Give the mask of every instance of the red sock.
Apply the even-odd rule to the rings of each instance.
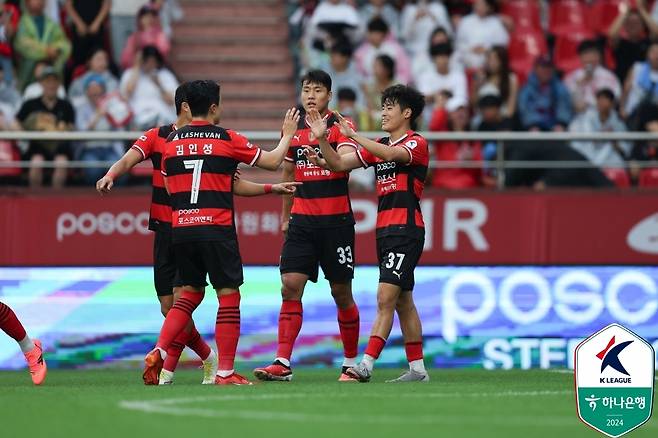
[[[281,307],[279,319],[278,336],[278,347],[276,356],[290,360],[295,341],[301,329],[303,317],[303,309],[301,301],[284,300]]]
[[[215,337],[218,349],[219,365],[218,369],[226,371],[234,369],[234,364],[236,352],[240,334],[240,294],[237,290],[236,292],[228,295],[221,295],[219,298],[219,307],[217,315],[215,331]]]
[[[422,341],[418,342],[413,342],[405,343],[405,347],[406,355],[408,362],[410,362],[423,359],[423,348]]]
[[[166,359],[165,357],[163,368],[168,371],[174,372],[176,368],[179,361],[181,355],[190,336],[184,329],[174,340],[170,345],[166,352],[167,352]]]
[[[366,348],[365,353],[366,354],[376,359],[378,358],[385,345],[386,340],[378,336],[370,336],[369,341]]]
[[[5,333],[18,342],[22,341],[27,335],[25,330],[13,311],[5,304],[0,302],[0,327]]]
[[[198,331],[194,325],[191,331],[186,345],[196,353],[200,357],[202,361],[207,359],[210,354],[211,349],[207,343],[203,339]]]
[[[360,324],[358,307],[354,304],[353,306],[347,309],[337,309],[338,315],[339,330],[344,349],[344,357],[349,358],[353,358],[357,356],[358,350],[359,330]]]
[[[184,290],[181,294],[180,298],[176,301],[166,316],[156,347],[160,348],[166,351],[172,343],[185,328],[192,317],[193,312],[203,300],[204,292],[196,292],[188,290]]]

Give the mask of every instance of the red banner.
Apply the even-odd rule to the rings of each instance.
[[[427,229],[425,251],[420,263],[429,265],[552,264],[658,264],[658,192],[604,192],[574,191],[546,193],[514,192],[472,192],[429,194],[421,202]],[[9,266],[48,265],[146,265],[152,263],[152,233],[147,230],[149,194],[117,190],[109,196],[99,198],[93,192],[33,195],[0,195],[0,227],[3,243],[0,247],[0,265]],[[243,260],[247,264],[277,264],[282,242],[280,230],[281,200],[273,195],[254,198],[236,198],[236,217]],[[375,196],[353,196],[352,204],[357,220],[356,260],[362,264],[376,264],[374,234],[377,206]]]

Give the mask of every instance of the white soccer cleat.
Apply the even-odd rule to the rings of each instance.
[[[160,373],[159,376],[159,385],[169,385],[173,384],[174,378],[174,372],[168,371],[163,368]]]
[[[211,347],[210,353],[207,359],[203,361],[202,367],[204,371],[204,375],[202,383],[204,385],[215,385],[215,377],[218,370],[218,357],[214,350]]]
[[[404,373],[399,377],[391,380],[387,380],[386,383],[396,383],[417,382],[421,382],[426,383],[430,381],[429,373],[421,373],[413,370],[409,370]]]

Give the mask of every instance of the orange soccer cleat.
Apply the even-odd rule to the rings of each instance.
[[[254,370],[254,374],[257,379],[263,381],[291,381],[293,376],[292,371],[290,367],[286,366],[277,360],[273,363],[265,367],[257,368]]]
[[[156,348],[147,354],[144,361],[145,365],[143,376],[143,380],[145,385],[159,385],[159,377],[163,367],[164,363],[160,349]]]
[[[47,373],[47,366],[43,356],[42,344],[38,339],[33,339],[34,348],[28,352],[24,354],[27,361],[33,383],[36,385],[41,385],[45,381]]]
[[[215,378],[215,385],[252,385],[252,383],[244,377],[236,373],[234,373],[227,377],[222,377],[218,375]]]

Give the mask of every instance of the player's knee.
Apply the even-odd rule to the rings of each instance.
[[[414,310],[415,306],[410,294],[402,293],[398,298],[396,302],[396,311],[400,313],[406,313]]]
[[[396,297],[379,294],[377,298],[378,310],[380,312],[386,312],[391,313],[395,311],[396,307]]]
[[[303,293],[303,288],[302,284],[296,281],[284,278],[282,281],[282,285],[281,292],[283,300],[301,300]]]
[[[344,308],[351,307],[354,303],[354,302],[350,285],[331,285],[331,293],[334,300],[336,304],[339,308]]]

